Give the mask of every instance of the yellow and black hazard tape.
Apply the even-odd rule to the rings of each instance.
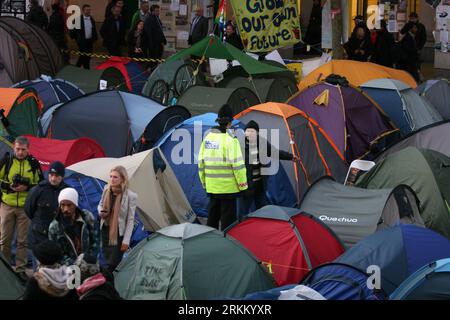
[[[105,59],[109,59],[113,57],[114,56],[101,54],[83,52],[75,50],[64,50],[63,48],[62,53],[67,53],[72,55],[83,56],[87,56],[93,58]],[[154,62],[161,63],[165,62],[165,59],[161,59],[143,58],[138,58],[126,57],[129,59],[133,61],[140,62]],[[204,59],[193,59],[190,61],[193,61],[198,63],[202,63],[206,60]]]

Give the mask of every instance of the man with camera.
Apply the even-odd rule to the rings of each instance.
[[[6,153],[4,157],[0,162],[1,199],[0,214],[0,249],[7,261],[11,262],[12,258],[11,247],[14,231],[16,231],[17,246],[16,253],[16,271],[20,276],[24,278],[28,255],[27,248],[27,241],[28,229],[30,221],[24,210],[24,206],[29,190],[43,180],[43,177],[39,162],[29,154],[29,142],[26,137],[20,136],[14,142],[13,154]]]

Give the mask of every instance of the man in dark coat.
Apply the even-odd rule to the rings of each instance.
[[[61,190],[67,187],[63,180],[65,172],[64,166],[61,162],[57,161],[50,165],[48,176],[48,180],[41,181],[38,185],[31,190],[27,197],[24,208],[26,214],[31,221],[28,233],[28,243],[31,248],[48,239],[48,233],[49,225],[58,213],[58,197]],[[33,257],[33,268],[35,271],[37,266],[35,257]]]
[[[65,26],[66,24],[64,16],[61,12],[59,3],[53,3],[52,6],[52,15],[50,16],[49,23],[47,29],[48,34],[52,37],[58,47],[59,48],[65,50],[67,49],[65,34]],[[69,63],[69,56],[65,51],[63,55],[65,63]]]
[[[163,55],[164,47],[167,43],[163,30],[162,24],[159,18],[160,12],[160,7],[157,5],[152,5],[150,9],[150,13],[149,17],[145,20],[144,31],[148,38],[148,48],[149,52],[148,56],[152,59],[161,59]],[[152,68],[156,66],[158,62],[152,62],[150,65]]]
[[[115,56],[121,56],[121,52],[120,47],[124,43],[125,29],[125,24],[123,19],[121,15],[121,8],[115,5],[112,9],[112,16],[105,20],[101,28],[100,33],[104,41],[104,45],[107,49],[110,55]]]
[[[41,5],[40,7],[38,0],[32,0],[30,1],[31,7],[30,5],[30,10],[26,17],[26,21],[35,25],[43,29],[46,29],[48,24],[48,18],[42,7]]]
[[[419,59],[415,35],[418,29],[416,24],[412,22],[408,22],[402,30],[401,33],[401,37],[399,49],[399,60],[397,64],[397,68],[409,72],[414,78],[418,83],[420,80],[420,76],[418,70],[418,64]]]
[[[85,4],[82,8],[82,14],[81,18],[80,29],[75,29],[71,30],[70,35],[76,42],[78,46],[80,52],[91,53],[93,52],[93,47],[98,38],[96,24],[94,20],[91,15],[91,9],[90,5]],[[90,69],[90,56],[80,55],[78,60],[76,64],[79,67],[83,66],[86,69]]]
[[[203,8],[200,6],[198,6],[195,11],[195,16],[192,21],[190,31],[188,42],[189,45],[192,45],[200,41],[205,38],[208,34],[209,24],[208,25],[208,20],[207,18],[203,16]]]
[[[265,163],[262,163],[269,159],[277,161],[280,160],[297,161],[297,157],[288,152],[274,149],[274,147],[266,140],[259,136],[259,127],[258,123],[252,120],[248,122],[245,128],[245,162],[247,177],[248,189],[242,192],[242,197],[237,200],[238,206],[237,210],[239,219],[248,214],[253,204],[255,210],[256,210],[268,204],[266,196],[266,183],[263,168],[269,164]],[[271,153],[276,150],[278,156]],[[264,142],[266,145],[266,149],[262,148]]]
[[[388,32],[386,22],[385,20],[380,20],[380,29],[377,33],[377,36],[372,57],[371,62],[388,67],[392,68],[394,61],[393,54],[393,50],[395,46],[395,40],[393,35]]]
[[[226,26],[225,42],[230,44],[239,49],[239,50],[243,50],[244,47],[243,46],[242,41],[238,34],[237,34],[234,26],[230,23]]]
[[[367,62],[371,55],[373,50],[370,37],[366,33],[365,29],[361,26],[357,26],[351,36],[348,42],[343,45],[349,60],[361,61],[362,62]]]

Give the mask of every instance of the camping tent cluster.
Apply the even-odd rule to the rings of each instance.
[[[0,98],[2,113],[0,124],[0,156],[14,151],[9,140],[22,134],[30,138],[30,151],[46,171],[51,162],[60,160],[67,168],[64,182],[78,191],[80,208],[92,211],[98,220],[97,208],[112,167],[121,165],[127,170],[130,189],[139,194],[130,249],[114,272],[116,290],[124,299],[309,299],[364,300],[449,298],[450,218],[450,110],[442,97],[450,97],[450,86],[446,80],[430,81],[418,86],[409,73],[368,63],[334,60],[322,61],[297,83],[295,75],[283,63],[256,59],[212,35],[170,57],[150,73],[128,58],[111,57],[92,71],[63,65],[61,55],[51,39],[40,30],[18,19],[1,17],[0,32],[7,46],[0,48],[0,88]],[[245,151],[245,126],[252,120],[259,124],[259,158],[268,205],[243,216],[224,231],[219,231],[207,226],[209,198],[198,177],[198,154],[204,135],[216,125],[217,113],[224,103],[231,105],[235,117],[231,129]],[[0,299],[19,299],[24,291],[24,285],[0,254]],[[229,67],[220,74],[205,75],[202,66],[191,56],[221,59]],[[366,286],[373,264],[381,268],[381,287]],[[355,173],[355,160],[372,160],[370,171]],[[278,161],[278,149],[293,154],[293,161]],[[355,181],[348,183],[349,173],[355,174]]]

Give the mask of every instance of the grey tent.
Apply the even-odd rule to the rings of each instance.
[[[345,186],[325,176],[313,184],[304,197],[300,205],[301,210],[317,217],[331,228],[348,247],[352,246],[365,237],[383,228],[394,225],[399,222],[424,226],[424,223],[420,215],[419,201],[414,191],[406,185],[399,185],[394,188],[374,190]]]
[[[374,100],[375,100],[396,126],[404,134],[408,134],[423,127],[443,120],[442,116],[438,112],[433,105],[432,105],[406,84],[398,80],[392,79],[376,79],[367,82],[361,85],[361,89]]]
[[[439,152],[450,158],[450,121],[447,121],[434,124],[423,128],[417,131],[412,133],[401,140],[391,145],[375,158],[377,163],[382,160],[395,153],[408,147],[413,147],[432,150]]]
[[[450,120],[450,84],[448,80],[444,79],[438,80],[429,80],[423,83],[415,89],[420,95],[425,97],[437,110],[440,114],[445,120]]]
[[[123,91],[128,91],[126,84],[126,80],[123,75],[117,68],[109,67],[103,70],[88,70],[70,65],[68,65],[58,72],[56,77],[63,79],[72,83],[82,90],[85,93],[91,93],[100,89],[101,83],[103,80],[106,88],[117,89]]]
[[[0,300],[17,300],[21,298],[24,293],[25,289],[24,283],[20,279],[5,259],[0,251]]]
[[[105,90],[92,93],[75,99],[61,105],[55,106],[47,110],[40,118],[41,131],[42,135],[52,139],[68,140],[86,137],[93,139],[102,147],[108,157],[120,157],[130,154],[132,148],[145,132],[149,133],[154,142],[172,127],[189,117],[189,112],[180,106],[165,107],[150,99],[127,92]],[[158,122],[154,129],[151,124],[154,119]]]
[[[192,86],[186,90],[177,102],[177,104],[185,107],[194,115],[202,114],[211,112],[213,113],[217,113],[223,104],[229,104],[232,108],[235,115],[252,106],[259,104],[259,100],[255,93],[249,89],[245,87],[228,89],[229,88],[215,88],[199,86]]]
[[[298,91],[297,84],[288,78],[273,79],[257,78],[251,79],[244,77],[234,77],[226,81],[222,81],[218,83],[218,87],[225,88],[236,88],[245,87],[253,91],[259,98],[263,102],[286,102],[292,95]]]
[[[63,67],[63,61],[61,53],[59,49],[48,34],[39,28],[20,19],[12,17],[0,17],[0,37],[1,41],[0,52],[0,87],[8,87],[18,82],[37,78],[42,74],[53,76]]]

